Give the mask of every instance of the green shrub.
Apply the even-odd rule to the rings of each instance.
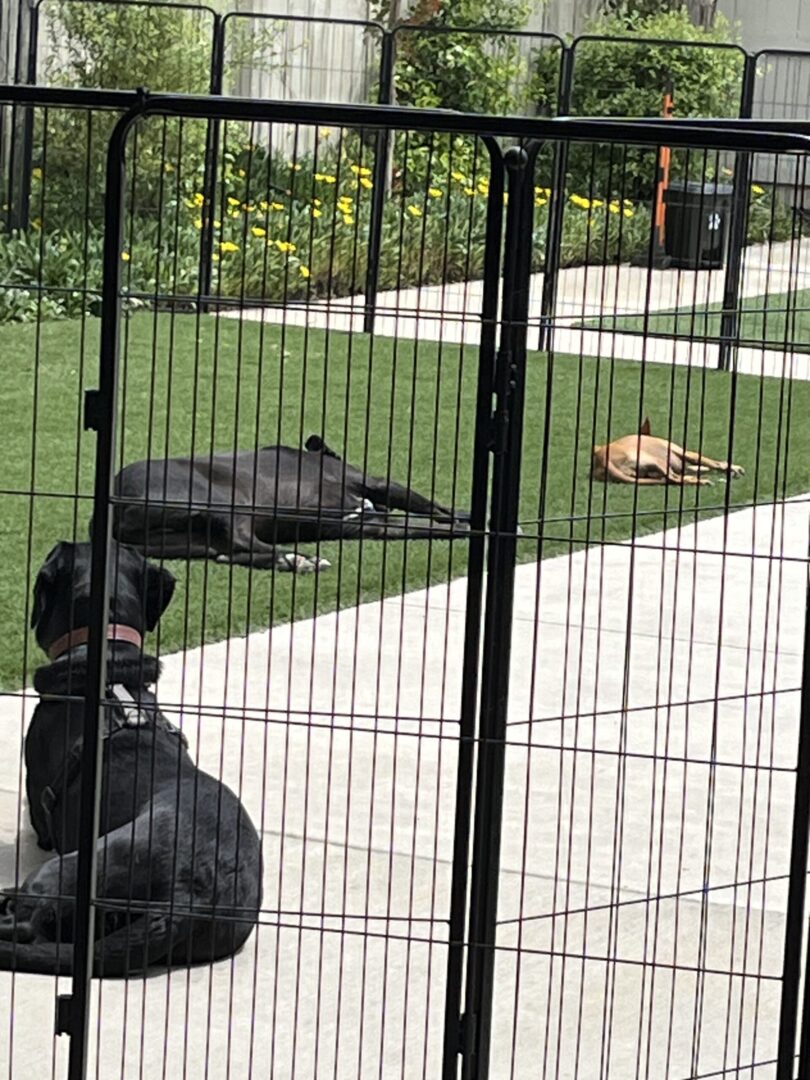
[[[582,40],[576,48],[570,113],[578,116],[659,118],[662,114],[664,92],[672,89],[676,117],[731,117],[739,115],[745,54],[740,49],[723,47],[738,43],[737,29],[720,13],[711,29],[696,28],[685,7],[651,14],[622,10],[601,16],[587,26],[588,33],[613,37],[638,38],[639,42],[616,40]],[[594,190],[607,194],[650,200],[655,184],[655,156],[647,149],[629,146],[621,155],[607,147],[596,148],[572,145],[569,154],[569,176],[574,186],[582,186],[585,177],[592,177]],[[671,176],[698,179],[706,174],[707,166],[715,167],[717,155],[677,151],[672,154]],[[557,70],[552,57],[542,52],[537,60],[538,96],[551,93],[556,85]],[[676,44],[658,44],[643,39],[662,39]]]
[[[171,7],[150,7],[140,3],[110,4],[78,0],[53,0],[47,7],[52,37],[60,42],[60,49],[51,55],[44,72],[51,84],[129,90],[144,87],[153,92],[206,93],[211,83],[213,17],[210,12]],[[103,197],[107,146],[117,115],[59,108],[38,114],[35,136],[36,165],[48,171],[48,199],[67,215],[67,223],[78,229],[87,218],[95,225],[103,221]],[[193,170],[202,176],[209,125],[203,121],[169,119],[140,126],[131,137],[131,155],[137,159],[135,203],[144,210],[156,211],[171,188],[173,172]],[[276,60],[278,28],[269,21],[255,28],[242,19],[231,22],[225,80],[242,65],[270,67]]]

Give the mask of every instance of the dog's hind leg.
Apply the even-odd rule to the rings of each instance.
[[[745,475],[745,469],[738,465],[716,460],[694,451],[684,450],[683,455],[685,461],[693,465],[700,466],[707,470],[722,472],[729,474],[733,477],[737,477]]]
[[[283,551],[253,535],[235,539],[229,551],[217,553],[216,558],[217,563],[252,567],[256,569],[274,569],[281,572],[307,573],[329,568],[330,564],[327,560],[315,556],[311,557],[301,554]]]
[[[322,524],[320,539],[324,540],[361,539],[388,540],[392,541],[434,539],[440,540],[457,539],[470,539],[470,526],[464,521],[439,521],[423,515],[415,519],[409,515],[376,513],[353,515],[342,520]]]
[[[164,960],[168,961],[171,941],[177,930],[172,931],[172,923],[166,911],[151,911],[96,941],[94,948],[93,974],[97,977],[126,977],[143,973],[148,967]],[[182,920],[175,918],[174,922],[179,926]]]

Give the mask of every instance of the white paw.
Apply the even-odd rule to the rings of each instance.
[[[740,477],[745,475],[745,471],[744,467],[734,464],[729,465],[729,471],[732,477]]]
[[[289,572],[301,574],[317,572],[323,569],[329,568],[331,564],[325,559],[317,557],[308,557],[300,554],[284,553],[278,558],[277,569],[283,572]]]

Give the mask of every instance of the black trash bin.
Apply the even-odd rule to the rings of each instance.
[[[665,225],[665,250],[673,266],[693,270],[722,268],[724,263],[733,188],[730,184],[671,181],[665,193],[666,214]]]

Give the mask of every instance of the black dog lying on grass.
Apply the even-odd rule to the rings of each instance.
[[[254,451],[220,452],[201,457],[142,461],[125,466],[115,479],[115,496],[126,501],[114,507],[113,530],[116,540],[133,546],[149,557],[172,559],[214,559],[220,562],[293,572],[315,571],[330,566],[326,560],[282,551],[277,546],[342,539],[412,539],[469,537],[469,516],[447,508],[398,483],[370,475],[341,460],[318,436],[308,438],[305,451],[277,445]],[[408,517],[391,511],[405,511]]]
[[[97,899],[101,901],[97,915],[93,970],[95,976],[128,977],[155,965],[167,966],[209,962],[234,954],[244,943],[256,922],[262,894],[262,868],[259,837],[243,806],[229,788],[194,765],[181,732],[162,714],[149,687],[159,675],[158,660],[142,652],[143,633],[153,630],[173,595],[174,577],[129,549],[114,547],[110,554],[110,615],[106,698],[115,704],[105,709]],[[72,971],[80,783],[90,586],[90,544],[60,543],[53,549],[39,573],[35,587],[32,620],[38,643],[52,661],[36,670],[34,686],[41,696],[25,739],[27,793],[32,820],[41,847],[59,853],[31,874],[19,890],[5,893],[0,909],[0,969],[65,975]]]

